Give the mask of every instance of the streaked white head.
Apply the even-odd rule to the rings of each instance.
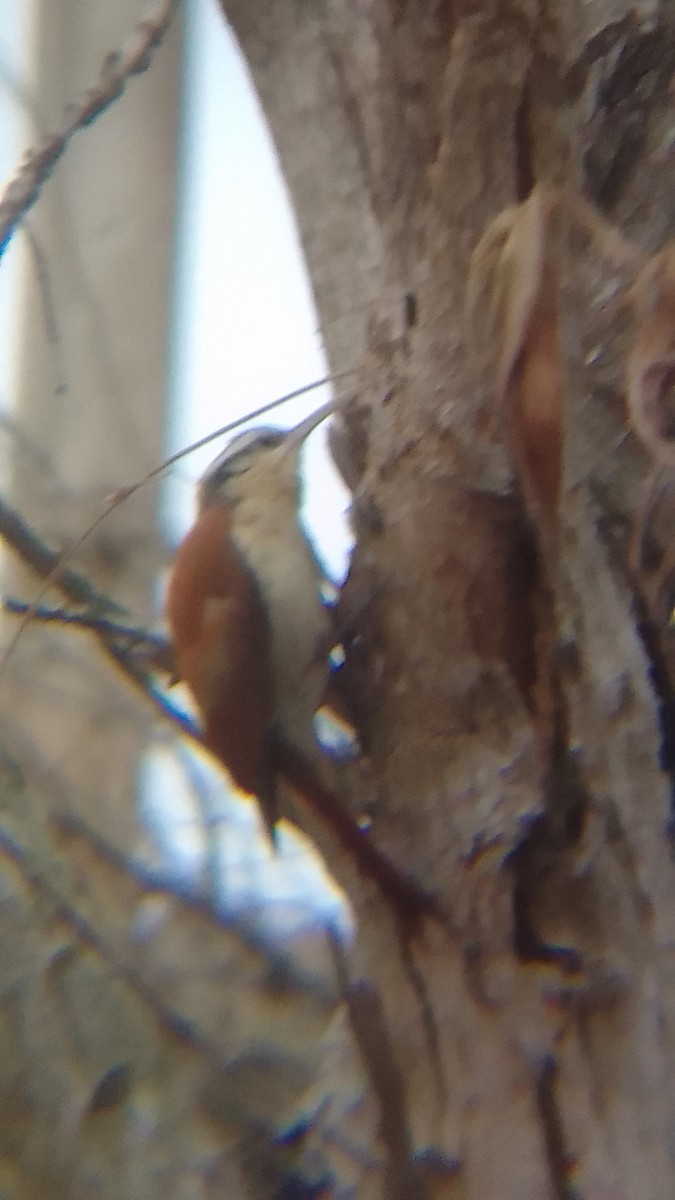
[[[286,485],[298,489],[297,475],[300,450],[305,439],[332,412],[332,404],[327,404],[290,430],[267,426],[258,426],[235,436],[208,468],[200,481],[199,496],[200,510],[220,501],[235,503],[244,496],[250,495],[252,487],[258,488],[268,472],[281,477]]]

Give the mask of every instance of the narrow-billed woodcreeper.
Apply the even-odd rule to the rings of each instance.
[[[189,687],[201,716],[204,743],[224,765],[237,786],[257,797],[268,825],[273,828],[277,815],[273,743],[279,736],[309,759],[317,757],[313,718],[323,699],[328,677],[327,658],[332,643],[330,614],[320,595],[325,577],[300,522],[299,455],[306,436],[331,412],[328,404],[293,429],[257,428],[235,437],[207,471],[200,482],[197,520],[178,549],[169,583],[166,607],[179,675]]]

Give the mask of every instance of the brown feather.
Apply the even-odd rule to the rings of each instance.
[[[178,549],[168,588],[166,609],[180,674],[193,695],[202,719],[204,743],[227,769],[236,785],[249,793],[259,795],[266,776],[266,742],[273,719],[274,706],[269,627],[264,607],[253,576],[247,569],[230,535],[230,522],[225,507],[213,506],[204,510]]]

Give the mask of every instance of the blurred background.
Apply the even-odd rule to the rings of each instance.
[[[146,72],[130,80],[122,97],[90,126],[77,132],[38,200],[15,233],[0,264],[0,450],[4,495],[51,548],[66,549],[104,508],[109,494],[143,476],[167,455],[266,402],[326,375],[326,365],[300,246],[276,158],[243,62],[215,0],[185,0]],[[0,675],[0,708],[8,746],[35,787],[46,790],[54,806],[79,813],[113,844],[170,875],[176,886],[213,900],[221,913],[242,915],[266,931],[290,938],[324,920],[348,932],[349,914],[309,845],[284,828],[276,856],[267,847],[254,805],[230,795],[223,775],[158,717],[105,662],[87,633],[33,623],[26,628]],[[149,10],[130,0],[111,6],[100,0],[35,0],[21,5],[0,0],[0,177],[8,181],[24,153],[60,124],[64,109],[98,81],[105,56],[122,45]],[[171,555],[191,519],[195,479],[222,445],[214,442],[116,509],[76,553],[73,562],[133,620],[160,629],[163,585]],[[306,519],[331,577],[340,580],[348,563],[347,500],[323,447],[323,431],[313,436],[306,452]],[[40,582],[7,553],[1,561],[3,594],[31,601]],[[312,393],[274,413],[272,423],[293,424],[328,397],[325,390]],[[4,645],[15,632],[16,618],[2,617]],[[171,700],[189,707],[178,687]],[[44,602],[61,603],[55,591]]]

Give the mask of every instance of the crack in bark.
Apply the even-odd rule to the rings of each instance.
[[[608,211],[616,205],[635,171],[644,158],[650,123],[658,111],[669,104],[669,90],[675,67],[675,42],[665,20],[647,30],[627,31],[622,47],[598,90],[598,102],[591,124],[593,135],[592,142],[582,159],[587,192],[603,211]]]
[[[401,961],[419,1005],[421,1021],[428,1047],[434,1075],[437,1084],[439,1101],[443,1105],[447,1103],[448,1095],[447,1087],[442,1065],[441,1046],[439,1030],[429,992],[423,974],[416,964],[409,938],[402,932],[400,939]]]
[[[355,151],[365,191],[371,203],[374,199],[374,178],[371,166],[368,140],[359,105],[359,98],[350,85],[346,72],[344,58],[340,53],[325,21],[321,26],[321,35],[327,58],[333,70],[346,122],[352,136],[352,145]]]
[[[548,1162],[551,1182],[556,1200],[580,1200],[580,1194],[572,1182],[571,1175],[574,1165],[574,1161],[568,1150],[565,1139],[563,1123],[555,1091],[558,1069],[557,1061],[550,1056],[544,1062],[536,1084],[536,1100],[543,1134],[546,1156]]]
[[[669,804],[669,817],[666,832],[672,847],[675,848],[675,687],[661,643],[658,626],[650,614],[648,602],[620,554],[620,545],[610,529],[610,522],[623,519],[609,508],[607,500],[596,485],[594,491],[602,512],[595,523],[598,533],[607,550],[611,566],[623,584],[628,594],[635,630],[640,640],[648,664],[647,677],[656,703],[659,732],[659,744],[658,765],[668,779]]]
[[[531,91],[530,78],[526,76],[522,90],[520,102],[515,112],[513,137],[514,149],[514,164],[516,200],[521,203],[528,197],[535,183],[532,140],[530,127],[531,107]]]
[[[568,973],[577,973],[583,970],[583,959],[578,951],[570,947],[548,944],[539,934],[536,927],[536,917],[542,894],[552,887],[564,895],[563,883],[567,873],[563,855],[578,842],[583,830],[584,816],[590,805],[591,798],[583,781],[578,763],[569,748],[567,713],[559,665],[560,650],[551,663],[551,688],[554,735],[548,749],[548,762],[542,781],[543,813],[537,818],[510,857],[515,878],[513,892],[514,943],[516,952],[523,963],[535,961],[555,964]]]
[[[637,26],[635,13],[631,10],[623,16],[608,22],[587,40],[579,56],[566,70],[561,82],[560,102],[569,104],[576,103],[580,98],[587,84],[592,67],[602,58],[610,54],[621,41],[626,41],[630,36],[634,36]]]
[[[580,835],[585,811],[588,806],[589,798],[580,776],[579,768],[566,745],[554,747],[551,762],[543,784],[546,810],[535,822],[511,855],[510,862],[514,872],[513,905],[514,939],[515,951],[522,962],[542,962],[556,965],[565,973],[578,973],[584,968],[580,952],[570,947],[548,944],[537,931],[536,919],[541,893],[555,881],[556,890],[561,890],[560,872],[564,869],[562,854],[576,843]]]
[[[344,949],[334,937],[330,941],[340,988],[343,995],[353,1036],[361,1056],[380,1114],[380,1133],[387,1155],[383,1196],[386,1200],[428,1200],[428,1190],[413,1158],[403,1078],[397,1062],[380,995],[375,985],[367,980],[350,981]]]
[[[509,538],[509,551],[506,565],[508,594],[510,600],[504,625],[504,634],[500,648],[504,660],[516,684],[527,711],[532,717],[536,708],[536,693],[538,670],[537,630],[540,613],[541,570],[535,535],[529,522],[522,513],[506,531]]]
[[[507,659],[528,705],[543,765],[541,785],[543,812],[535,818],[507,860],[514,873],[512,898],[514,951],[522,962],[538,961],[556,965],[569,974],[581,972],[583,964],[580,954],[570,947],[547,944],[536,929],[536,915],[542,894],[554,884],[559,888],[566,871],[563,856],[579,839],[590,798],[583,782],[578,764],[569,748],[569,724],[563,678],[565,648],[560,643],[556,618],[555,571],[547,569],[545,550],[530,521],[523,517],[520,541],[514,540],[514,562],[520,565],[520,593],[518,609],[522,622],[521,662]]]
[[[666,660],[661,648],[658,632],[650,616],[644,599],[637,588],[631,587],[631,604],[635,621],[635,627],[648,661],[648,677],[656,702],[659,727],[659,767],[668,778],[669,803],[670,812],[666,831],[672,846],[675,842],[675,691]]]

